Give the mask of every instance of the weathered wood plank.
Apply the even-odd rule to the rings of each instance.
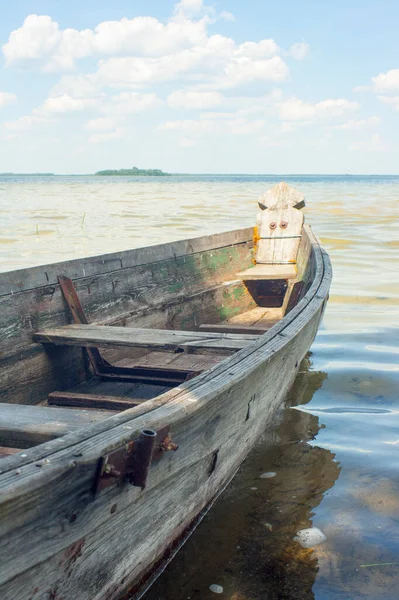
[[[263,211],[259,216],[257,221],[257,225],[259,233],[259,238],[256,255],[256,262],[276,264],[281,263],[291,263],[295,262],[301,237],[302,228],[304,217],[302,213],[293,208],[286,208],[281,206],[273,209]]]
[[[251,327],[253,326],[265,328],[266,332],[268,330],[283,318],[284,314],[281,308],[263,307],[258,307],[231,318],[226,322],[230,325],[238,325]]]
[[[63,406],[109,410],[117,411],[126,410],[147,401],[144,399],[129,399],[125,397],[110,396],[66,391],[67,392],[58,392],[56,391],[49,394],[48,399],[48,406]]]
[[[263,209],[273,209],[283,205],[283,206],[296,208],[297,210],[302,209],[305,205],[305,196],[300,192],[285,182],[280,182],[262,194],[258,200],[259,205]]]
[[[305,294],[308,288],[308,283],[313,280],[314,274],[314,268],[313,270],[314,261],[312,255],[312,246],[309,235],[306,234],[306,227],[304,228],[305,234],[301,238],[298,250],[296,266],[297,270],[297,277],[288,281],[288,288],[285,295],[282,309],[284,314],[290,311],[293,307]],[[293,291],[298,289],[299,285],[299,282],[303,282],[299,296],[295,292],[295,297],[291,298]]]
[[[174,260],[178,258],[206,251],[214,251],[224,247],[247,243],[252,241],[253,227],[226,232],[152,246],[98,256],[90,257],[8,272],[0,273],[0,296],[29,290],[37,288],[57,285],[60,273],[72,279],[92,278],[104,274],[164,261],[169,259]]]
[[[288,279],[297,278],[297,270],[295,264],[256,264],[256,265],[237,274],[237,277],[243,280],[267,280]]]
[[[116,381],[106,381],[94,378],[80,384],[69,391],[85,394],[97,394],[103,396],[122,397],[128,400],[150,400],[172,389],[175,386],[144,383]]]
[[[171,367],[177,370],[181,369],[183,370],[204,371],[216,365],[221,361],[226,359],[226,355],[209,355],[180,353],[151,351],[144,356],[133,358],[127,358],[119,360],[115,364],[118,366],[130,367],[135,366],[160,367]]]
[[[253,335],[223,334],[215,333],[211,335],[201,332],[159,330],[124,327],[113,327],[97,325],[79,325],[75,324],[61,328],[34,333],[33,338],[36,342],[59,345],[76,345],[84,347],[96,346],[98,347],[121,346],[172,350],[202,348],[216,348],[221,352],[225,350],[232,351],[241,349],[257,338]]]
[[[225,333],[246,334],[261,335],[265,333],[268,329],[268,327],[247,326],[222,323],[216,324],[204,324],[200,326],[200,331],[204,331],[212,333]]]
[[[258,214],[256,224],[257,240],[256,263],[295,263],[301,237],[304,218],[299,209],[303,207],[305,203],[303,195],[286,183],[283,182],[274,186],[259,199],[259,205],[261,210]]]
[[[0,404],[0,444],[12,447],[26,448],[43,443],[52,439],[60,437],[96,422],[104,420],[110,416],[110,412],[92,411],[84,411],[64,409],[55,409],[39,406],[34,407],[21,405]]]

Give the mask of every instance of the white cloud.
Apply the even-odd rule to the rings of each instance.
[[[167,99],[167,103],[171,108],[176,109],[199,110],[203,110],[221,105],[224,99],[222,95],[218,92],[202,92],[178,90],[169,95]]]
[[[191,17],[202,12],[205,8],[202,0],[182,0],[175,5],[174,11],[177,16]]]
[[[259,59],[257,58],[269,58],[278,54],[280,50],[279,46],[275,43],[273,39],[264,39],[257,43],[253,42],[245,42],[240,45],[235,53],[237,57],[243,56],[243,57]]]
[[[92,119],[87,122],[85,126],[86,129],[100,131],[106,131],[114,128],[115,126],[115,122],[113,119],[105,117],[99,117],[101,118]]]
[[[393,106],[395,109],[399,111],[399,96],[378,96],[378,99],[386,104]]]
[[[230,12],[226,11],[222,11],[219,16],[222,19],[228,21],[232,21],[232,22],[236,21],[236,19],[234,15]]]
[[[259,132],[265,125],[265,121],[263,120],[250,121],[244,118],[240,118],[238,119],[234,119],[227,123],[227,131],[235,135],[248,135]]]
[[[93,97],[98,93],[99,85],[96,76],[91,74],[87,74],[85,75],[66,75],[62,76],[59,82],[54,86],[50,92],[50,96],[59,96],[65,94],[67,94],[75,98],[82,98]]]
[[[25,20],[21,28],[11,32],[8,42],[1,47],[6,60],[7,65],[29,61],[34,61],[50,55],[55,52],[60,42],[60,33],[58,23],[54,22],[49,16],[39,16],[35,14],[30,14]]]
[[[343,116],[349,112],[357,110],[359,107],[358,103],[349,101],[344,99],[328,99],[315,104],[307,103],[297,98],[292,98],[277,105],[281,120],[291,122],[289,121],[300,122],[329,121],[332,119]]]
[[[378,127],[381,123],[381,119],[377,116],[373,116],[363,120],[350,120],[346,123],[334,126],[334,129],[342,130],[346,130],[357,131],[364,130],[370,128]]]
[[[15,94],[11,93],[4,92],[0,92],[0,109],[4,106],[8,104],[12,103],[16,101],[17,97]]]
[[[207,18],[194,21],[186,19],[172,20],[165,24],[152,17],[136,17],[132,19],[123,18],[119,21],[106,21],[99,24],[94,30],[88,29],[79,31],[71,28],[61,30],[58,24],[49,15],[28,15],[20,28],[11,32],[8,42],[2,47],[7,66],[15,65],[26,66],[30,64],[37,65],[45,71],[66,71],[74,69],[76,60],[88,56],[113,56],[134,54],[152,56],[159,56],[198,44],[202,44],[207,40],[206,32]]]
[[[155,93],[122,92],[122,93],[110,96],[108,103],[103,104],[101,108],[102,112],[111,112],[120,115],[125,115],[144,111],[161,106],[164,103],[159,99]]]
[[[183,134],[185,143],[189,140],[193,140],[202,136],[213,136],[222,133],[236,135],[248,135],[255,134],[261,130],[265,125],[265,121],[263,119],[252,121],[244,117],[239,117],[231,112],[227,118],[220,119],[218,115],[213,115],[217,118],[204,118],[196,120],[184,120],[168,121],[159,126],[160,131],[174,131]]]
[[[206,120],[201,121],[197,120],[179,120],[175,121],[168,121],[160,125],[159,129],[163,131],[178,131],[187,134],[207,132],[207,131],[212,132],[212,128],[214,124],[214,121]]]
[[[384,94],[394,92],[399,92],[399,69],[392,69],[385,73],[381,73],[375,77],[372,78],[373,90],[377,93]]]
[[[207,25],[211,22],[206,16],[197,20],[190,20],[187,15],[197,14],[206,8],[200,0],[184,0],[177,5],[175,16],[165,24],[152,17],[140,17],[102,22],[92,30],[60,29],[59,25],[48,16],[29,15],[19,29],[12,32],[3,50],[7,65],[37,66],[45,71],[66,71],[74,69],[78,59],[91,56],[100,58],[97,71],[84,75],[64,77],[53,91],[54,95],[66,93],[75,98],[92,96],[104,87],[137,88],[184,78],[217,88],[229,88],[255,81],[282,81],[288,78],[288,67],[279,55],[280,49],[273,39],[264,39],[256,43],[248,41],[238,45],[232,39],[219,35],[207,35]]]
[[[93,144],[101,143],[109,141],[115,139],[119,139],[123,138],[125,134],[125,130],[122,128],[118,128],[108,133],[100,133],[91,135],[88,140],[88,143]]]
[[[252,60],[246,57],[240,58],[231,62],[225,69],[225,78],[222,77],[219,83],[214,82],[220,89],[227,88],[231,88],[257,81],[264,81],[279,82],[288,79],[289,70],[286,64],[278,55],[267,60]]]
[[[54,114],[63,114],[79,112],[93,106],[97,101],[91,98],[75,98],[67,94],[47,98],[43,105],[35,111],[39,113]]]
[[[23,116],[13,121],[5,122],[4,125],[6,128],[12,131],[20,131],[29,130],[33,127],[37,125],[46,124],[50,123],[51,121],[42,117],[37,116],[33,115],[26,115],[28,116]]]
[[[303,42],[299,42],[291,46],[287,54],[296,60],[302,60],[306,57],[309,52],[309,46],[307,43]]]
[[[81,91],[86,88],[89,94],[95,88],[99,89],[109,86],[116,88],[140,88],[167,81],[184,80],[192,83],[197,81],[197,88],[219,89],[230,88],[256,81],[282,81],[287,79],[289,71],[287,65],[279,55],[268,59],[258,57],[265,56],[278,51],[278,46],[271,40],[264,40],[258,44],[249,43],[236,46],[233,40],[219,35],[214,35],[207,39],[206,43],[201,46],[197,45],[173,54],[167,54],[161,57],[117,57],[101,60],[96,73],[89,74],[86,81],[80,76],[75,80],[71,77],[64,79],[69,89],[77,88]]]
[[[354,151],[377,152],[382,152],[387,150],[388,148],[387,144],[385,143],[380,134],[376,133],[371,136],[371,138],[367,140],[362,140],[354,142],[349,145],[349,150]]]

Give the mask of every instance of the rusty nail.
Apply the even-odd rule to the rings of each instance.
[[[271,222],[269,225],[270,229],[275,229],[277,227],[277,223],[275,222]]]
[[[160,445],[160,449],[164,451],[176,451],[178,448],[178,444],[174,443],[169,435],[162,442]]]
[[[288,224],[288,222],[284,221],[283,220],[280,224],[280,228],[284,229],[287,228]]]

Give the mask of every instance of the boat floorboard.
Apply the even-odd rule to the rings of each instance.
[[[164,368],[169,367],[177,370],[181,369],[184,370],[203,371],[208,369],[219,363],[222,360],[226,359],[226,355],[208,354],[208,355],[153,351],[143,356],[135,358],[125,358],[120,360],[115,363],[116,366],[133,367],[145,367]]]
[[[234,325],[240,325],[250,327],[262,328],[266,331],[283,318],[284,313],[282,308],[266,307],[257,307],[248,311],[232,317],[223,323]]]

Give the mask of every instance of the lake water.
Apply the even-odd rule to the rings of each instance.
[[[399,177],[315,176],[192,176],[152,179],[80,177],[0,177],[0,258],[2,271],[120,250],[254,224],[258,195],[283,178],[305,194],[307,201],[306,217],[332,258],[334,280],[323,324],[274,428],[252,452],[229,487],[223,493],[192,536],[154,586],[146,593],[145,600],[212,600],[216,595],[208,588],[212,583],[224,587],[220,597],[232,600],[358,600],[396,600],[399,596],[399,276]],[[312,549],[303,549],[293,538],[297,530],[314,526],[325,532],[326,541]],[[264,472],[275,472],[274,478],[260,478]]]

